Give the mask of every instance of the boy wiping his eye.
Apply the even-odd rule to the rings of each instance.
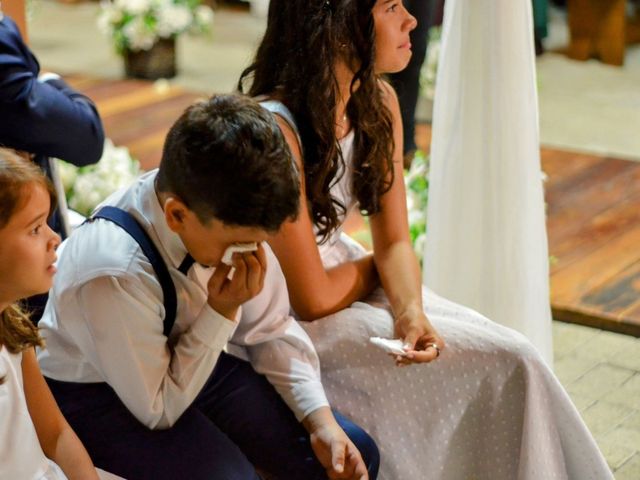
[[[111,196],[85,225],[81,226],[59,249],[58,273],[40,326],[48,348],[39,354],[40,366],[63,412],[83,442],[96,465],[125,478],[257,479],[256,468],[277,478],[296,479],[326,478],[326,471],[342,472],[340,478],[367,478],[367,470],[377,470],[378,454],[374,442],[363,430],[330,409],[320,381],[318,359],[309,338],[290,316],[286,287],[279,265],[265,242],[284,222],[297,216],[299,188],[298,172],[273,116],[250,99],[234,95],[221,95],[189,107],[173,126],[166,139],[160,168],[144,175],[134,185]],[[234,244],[258,243],[257,251],[234,252],[230,266],[221,262],[224,251]]]

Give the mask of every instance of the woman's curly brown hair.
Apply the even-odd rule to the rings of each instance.
[[[392,158],[394,147],[391,113],[384,103],[380,80],[374,69],[374,47],[375,33],[372,9],[377,0],[271,0],[266,31],[252,64],[242,73],[238,86],[240,92],[249,76],[253,80],[248,94],[255,97],[265,95],[280,99],[291,111],[295,118],[301,136],[306,190],[312,218],[322,242],[326,241],[330,234],[339,227],[339,216],[345,212],[345,206],[330,194],[330,187],[336,183],[345,172],[345,166],[335,130],[338,86],[333,66],[342,58],[356,71],[351,86],[351,95],[346,108],[354,133],[353,190],[363,214],[370,215],[380,212],[380,197],[391,188],[394,179]]]

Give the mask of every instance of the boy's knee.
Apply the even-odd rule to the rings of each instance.
[[[350,434],[349,436],[360,452],[368,471],[370,480],[375,480],[377,476],[380,462],[380,454],[377,446],[373,438],[363,430],[358,427],[358,433],[352,437]]]

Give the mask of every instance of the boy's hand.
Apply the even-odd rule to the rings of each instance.
[[[329,479],[368,480],[368,472],[360,453],[334,418],[329,408],[325,407],[314,411],[304,419],[303,423],[309,432],[312,448],[317,458],[326,470],[327,475]]]
[[[219,313],[229,319],[234,320],[240,305],[254,297],[262,290],[267,266],[266,253],[260,244],[255,252],[235,253],[232,258],[235,271],[230,281],[227,277],[232,267],[226,265],[221,262],[215,270],[208,283],[208,304]]]

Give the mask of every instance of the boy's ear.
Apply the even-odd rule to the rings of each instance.
[[[188,210],[185,204],[175,197],[170,196],[166,198],[164,205],[164,212],[166,221],[169,227],[173,232],[178,233],[185,228],[185,221],[188,214]]]

